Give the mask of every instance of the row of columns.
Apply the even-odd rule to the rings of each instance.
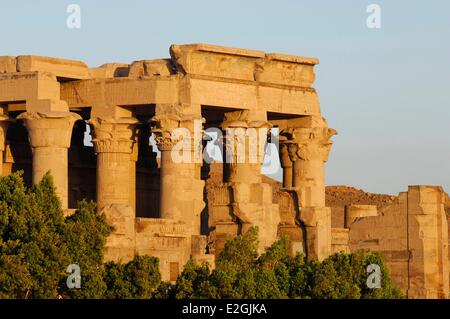
[[[152,126],[152,131],[156,136],[156,142],[161,154],[160,187],[160,218],[186,221],[191,234],[200,234],[200,214],[204,207],[203,196],[204,181],[200,179],[201,162],[175,162],[172,156],[172,149],[181,142],[171,134],[174,129],[182,127],[193,133],[194,129],[193,125],[199,121],[201,130],[201,118],[172,117],[164,114],[153,117],[150,122],[143,124]],[[110,204],[123,204],[135,207],[135,193],[137,150],[137,134],[141,123],[134,117],[100,117],[92,117],[87,123],[91,126],[92,141],[97,158],[96,182],[97,204],[99,210]],[[32,183],[38,183],[47,171],[51,172],[56,190],[64,210],[68,208],[68,155],[74,123],[82,117],[69,111],[66,101],[40,100],[38,101],[27,101],[27,110],[16,118],[22,121],[27,129],[32,153]],[[7,125],[10,120],[6,114],[0,118],[0,148],[4,148]],[[195,145],[194,139],[186,139],[183,144],[189,146],[182,151],[195,154],[202,141],[200,136],[199,145]]]
[[[202,122],[201,118],[162,113],[153,117],[148,124],[152,126],[152,131],[156,136],[156,142],[161,154],[160,187],[160,218],[179,220],[186,222],[192,234],[200,234],[200,214],[204,207],[203,195],[204,183],[200,177],[202,136],[195,138],[195,123]],[[139,120],[131,117],[93,117],[88,122],[92,129],[92,140],[97,156],[97,203],[100,209],[109,204],[125,204],[135,207],[135,185],[136,143]],[[324,164],[327,160],[331,145],[330,139],[336,132],[325,125],[308,127],[295,127],[281,131],[280,158],[283,171],[283,185],[285,189],[295,191],[299,198],[299,205],[304,211],[303,218],[317,221],[320,213],[325,206]],[[63,208],[68,208],[68,154],[73,126],[82,117],[69,111],[67,104],[63,101],[40,100],[27,102],[27,112],[21,114],[16,118],[23,121],[27,129],[33,156],[32,183],[38,183],[47,171],[51,172]],[[250,121],[245,111],[229,113],[221,127],[225,130],[226,156],[233,156],[232,163],[227,163],[229,173],[225,182],[235,183],[256,184],[261,183],[261,167],[263,159],[266,135],[271,125],[266,121]],[[191,132],[191,136],[183,141],[185,153],[186,146],[192,160],[185,162],[175,162],[172,154],[173,148],[180,143],[180,139],[172,135],[173,129],[182,128]],[[256,128],[256,132],[263,132],[262,136],[257,136],[256,160],[249,161],[255,149],[250,144],[249,128]],[[0,149],[4,144],[4,138],[9,119],[4,115],[0,120]],[[231,130],[245,130],[244,138],[238,134],[228,134]],[[240,161],[238,147],[244,147],[244,161]],[[194,161],[196,156],[200,156],[200,161]]]
[[[282,137],[280,141],[280,160],[283,171],[283,187],[286,189],[294,189],[299,191],[301,207],[325,207],[325,186],[324,182],[325,176],[324,169],[332,144],[330,138],[337,132],[325,126],[306,128],[300,127],[287,130],[281,133]]]

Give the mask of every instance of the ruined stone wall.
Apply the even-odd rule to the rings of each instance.
[[[381,210],[377,216],[356,219],[349,227],[349,244],[350,250],[367,249],[380,252],[383,256],[389,268],[394,283],[398,285],[409,298],[448,298],[449,292],[448,235],[448,221],[444,208],[445,199],[443,190],[439,187],[425,186],[410,186],[407,192],[401,193],[396,201],[391,205]]]

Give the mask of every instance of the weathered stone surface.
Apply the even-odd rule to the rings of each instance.
[[[175,67],[170,59],[163,59],[159,60],[150,60],[136,61],[131,64],[128,76],[138,78],[142,77],[146,77],[169,76],[176,73]]]
[[[58,77],[72,79],[89,79],[89,74],[88,69],[86,64],[80,61],[53,58],[49,57],[24,55],[25,56],[17,56],[17,71],[19,72],[42,71],[51,73]]]
[[[266,54],[264,61],[259,64],[260,68],[256,75],[255,79],[260,82],[306,87],[310,87],[313,83],[315,79],[314,70],[313,72],[314,65],[318,64],[318,60],[314,58],[308,58],[282,54]]]
[[[378,216],[363,217],[349,225],[349,246],[352,251],[359,249],[368,249],[380,252],[384,257],[390,269],[393,280],[404,292],[410,298],[448,298],[449,292],[448,220],[444,209],[445,197],[442,188],[430,186],[410,186],[407,192],[400,194],[397,200],[393,204],[382,209]]]
[[[89,68],[88,73],[90,78],[109,78],[122,77],[126,77],[128,76],[130,71],[130,67],[128,64],[116,63],[106,63],[108,64],[104,64],[97,68]]]
[[[70,145],[72,130],[75,121],[82,118],[79,115],[69,112],[67,105],[64,101],[41,100],[27,102],[27,107],[30,111],[21,114],[16,118],[23,121],[27,129],[29,142],[32,148],[33,157],[32,176],[34,184],[39,182],[46,173],[50,172],[53,177],[57,193],[61,200],[63,209],[68,208],[68,149]]]
[[[345,228],[331,228],[331,252],[332,254],[341,252],[348,253],[350,252],[349,245],[349,230]]]
[[[0,103],[23,102],[27,100],[39,100],[44,99],[59,100],[60,96],[60,83],[56,81],[56,77],[51,73],[39,71],[32,72],[10,73],[0,74]],[[8,111],[13,111],[14,103],[10,106],[8,106]]]
[[[13,73],[17,71],[17,62],[16,57],[8,56],[4,56],[0,57],[0,73]]]
[[[328,160],[328,156],[332,145],[331,137],[337,133],[334,129],[330,129],[324,119],[311,116],[299,120],[287,121],[287,128],[281,131],[281,135],[285,137],[284,143],[292,163],[292,188],[299,191],[300,207],[325,207],[324,163]]]
[[[333,243],[330,213],[324,202],[324,167],[331,145],[330,137],[335,133],[321,116],[317,93],[313,87],[316,59],[201,44],[171,46],[169,59],[143,60],[128,63],[108,63],[96,68],[88,68],[83,62],[36,56],[0,57],[0,91],[1,115],[0,147],[6,166],[0,171],[7,172],[23,169],[30,184],[37,182],[48,169],[53,174],[58,194],[67,213],[73,209],[76,201],[86,197],[94,199],[116,230],[108,239],[106,247],[107,260],[130,260],[136,253],[159,256],[163,279],[173,281],[189,258],[214,264],[214,260],[226,241],[256,225],[260,230],[259,252],[285,233],[291,238],[291,255],[304,251],[309,259],[325,259],[331,251],[345,245],[345,235],[336,232]],[[263,181],[261,170],[269,131],[274,126],[285,132],[282,153],[285,182],[282,194]],[[204,128],[214,126],[224,131],[224,135],[220,142],[225,148],[222,180],[205,186],[207,163],[203,162],[202,152]],[[152,134],[162,156],[158,160],[150,149],[149,139]],[[92,148],[84,145],[86,123],[90,129]],[[181,144],[183,149],[181,162],[174,155]],[[24,122],[25,128],[14,124],[15,118]],[[187,132],[187,136],[174,134],[178,129]]]
[[[256,63],[260,58],[264,58],[264,52],[261,51],[238,49],[200,44],[193,45],[172,45],[170,49],[171,56],[177,64],[178,68],[188,74],[202,75],[207,76],[227,78],[252,81],[254,80],[254,74]]]
[[[378,215],[377,208],[376,206],[372,205],[349,205],[345,207],[345,228],[349,228],[352,223],[356,221],[360,218],[367,217],[376,216]]]
[[[245,232],[254,225],[260,229],[259,252],[285,234],[290,237],[290,255],[302,252],[310,259],[322,260],[332,253],[369,249],[380,252],[386,260],[394,281],[411,298],[445,298],[449,292],[449,246],[450,200],[440,187],[414,186],[379,207],[351,204],[372,204],[364,200],[347,202],[346,215],[336,227],[331,227],[331,212],[325,201],[325,165],[336,133],[321,115],[317,92],[313,87],[318,59],[201,44],[188,45],[172,45],[169,59],[143,60],[126,63],[108,63],[96,68],[88,68],[83,62],[35,56],[0,57],[0,172],[6,174],[22,168],[27,183],[37,183],[48,169],[53,175],[57,191],[66,212],[72,212],[77,199],[93,198],[117,230],[106,240],[106,259],[128,261],[136,254],[149,254],[159,258],[163,280],[174,281],[189,258],[214,265],[214,257],[219,254],[227,240]],[[268,132],[273,127],[278,127],[280,133],[280,160],[283,171],[283,187],[275,187],[262,176],[261,169]],[[217,144],[223,146],[222,163],[209,164],[203,161],[201,147],[205,145],[203,129],[215,127],[223,133]],[[183,153],[194,161],[177,161],[173,155],[179,145],[184,145]],[[90,125],[93,147],[83,146],[86,123]],[[162,157],[157,159],[148,142],[152,134]],[[188,136],[173,135],[174,130],[189,132]]]
[[[329,207],[307,207],[302,209],[300,219],[305,225],[307,241],[307,258],[311,260],[313,259],[322,260],[328,257],[331,253],[332,238],[331,233],[331,211]]]
[[[94,147],[97,157],[97,204],[100,209],[108,204],[127,204],[134,207],[134,200],[131,196],[134,192],[135,185],[133,185],[134,175],[132,176],[134,162],[132,156],[133,148],[136,138],[136,129],[137,119],[131,117],[127,118],[101,118],[97,117],[90,120],[91,127]]]
[[[107,239],[105,246],[105,252],[104,259],[107,261],[126,262],[132,260],[136,252],[136,245],[135,214],[133,209],[130,205],[122,204],[108,204],[102,207],[101,213],[105,214],[108,223],[115,228],[114,232]]]

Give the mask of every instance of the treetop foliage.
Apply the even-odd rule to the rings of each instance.
[[[253,227],[246,233],[227,242],[217,259],[215,269],[211,271],[208,264],[198,264],[193,260],[189,261],[175,283],[161,282],[158,259],[150,256],[137,256],[127,263],[103,262],[103,254],[106,238],[114,229],[108,225],[105,216],[97,212],[95,202],[82,200],[73,215],[65,218],[50,175],[46,174],[40,183],[30,188],[25,188],[20,172],[0,178],[0,298],[234,298],[238,299],[271,298],[399,298],[402,294],[392,285],[387,268],[380,254],[361,251],[350,254],[335,254],[321,262],[307,261],[302,253],[292,258],[288,253],[289,239],[284,237],[274,243],[258,256],[258,229]],[[379,265],[381,272],[381,288],[371,290],[366,283],[368,275],[366,269],[369,264]],[[81,270],[81,289],[69,288],[67,284],[67,266],[77,264]]]

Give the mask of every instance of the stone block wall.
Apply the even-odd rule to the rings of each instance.
[[[355,221],[349,226],[349,250],[368,249],[380,252],[385,259],[390,271],[394,283],[401,288],[408,298],[449,298],[449,291],[448,218],[445,212],[445,194],[441,187],[427,186],[409,186],[408,192],[400,193],[398,199],[391,205],[381,210],[377,216],[365,217]]]

